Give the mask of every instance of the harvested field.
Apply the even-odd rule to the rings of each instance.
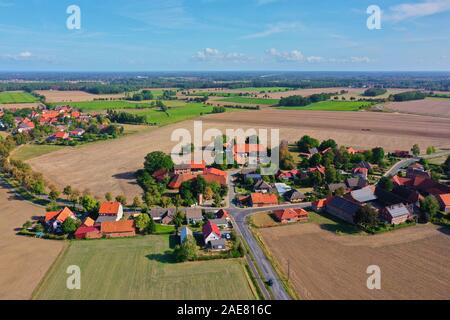
[[[259,111],[242,111],[238,113],[233,112],[201,117],[204,129],[215,128],[222,130],[237,128],[280,128],[280,138],[296,142],[304,133],[322,139],[333,138],[340,144],[362,148],[382,146],[389,150],[402,149],[409,150],[413,144],[417,143],[424,149],[431,145],[438,148],[450,147],[450,119],[398,114],[363,112],[286,111],[281,110],[263,110]],[[114,194],[126,194],[129,200],[142,191],[134,180],[133,173],[142,167],[145,155],[150,152],[160,150],[169,153],[177,143],[169,141],[173,130],[177,128],[193,129],[193,121],[185,121],[157,129],[153,129],[115,140],[111,140],[75,148],[68,148],[35,158],[29,161],[33,168],[61,188],[69,184],[81,190],[88,189],[102,198],[108,190]]]
[[[386,108],[397,112],[404,113],[433,116],[440,117],[446,117],[450,118],[450,99],[440,99],[428,98],[430,99],[412,101],[402,102],[392,102],[385,105]]]
[[[81,91],[68,91],[46,90],[37,90],[36,93],[42,95],[46,97],[46,102],[52,103],[61,102],[74,102],[89,101],[93,101],[96,99],[119,99],[125,96],[122,94],[108,94],[96,95]]]
[[[27,109],[27,108],[31,109],[36,108],[42,105],[42,104],[37,102],[35,103],[18,103],[4,104],[0,104],[0,109],[10,110],[21,109]]]
[[[0,187],[0,299],[30,299],[33,291],[39,283],[58,255],[64,246],[64,242],[44,240],[29,238],[16,235],[14,230],[28,220],[35,216],[42,215],[45,213],[45,209],[17,199],[1,182]]]
[[[286,274],[288,260],[290,264],[290,279],[302,299],[316,300],[331,299],[419,299],[450,299],[450,252],[448,248],[450,244],[450,234],[448,230],[432,225],[419,225],[375,236],[339,236],[322,228],[317,224],[297,224],[285,227],[269,228],[259,230],[271,253]],[[368,290],[366,284],[369,275],[365,272],[369,265],[378,265],[381,269],[381,290]]]
[[[170,300],[174,299],[187,300],[220,300],[224,299],[237,300],[254,299],[253,291],[245,270],[242,259],[203,261],[188,263],[175,263],[172,254],[172,250],[177,241],[173,236],[156,236],[152,236],[123,239],[84,241],[73,242],[62,257],[57,262],[33,298],[41,300],[100,299],[133,299]],[[67,275],[66,270],[69,265],[78,265],[82,271],[81,290],[68,290],[66,286]]]

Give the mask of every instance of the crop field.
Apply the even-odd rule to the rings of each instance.
[[[329,100],[331,101],[323,101],[311,104],[312,105],[304,106],[281,107],[278,109],[289,110],[307,110],[314,111],[312,110],[329,111],[358,111],[363,110],[373,103],[361,101],[335,101]]]
[[[38,101],[38,99],[29,93],[25,92],[17,91],[6,91],[4,92],[0,92],[0,104],[7,104],[28,103],[32,103]]]
[[[86,101],[93,101],[97,99],[119,99],[124,97],[124,94],[100,94],[98,95],[89,93],[82,91],[69,91],[47,90],[37,90],[36,93],[46,97],[46,102],[51,103],[77,102]]]
[[[99,112],[104,111],[108,109],[121,109],[136,108],[149,107],[151,103],[147,102],[138,102],[140,103],[130,101],[120,100],[116,100],[108,101],[101,100],[97,101],[92,101],[70,102],[66,103],[71,106],[79,109],[84,112]],[[57,105],[62,103],[52,103],[53,105]]]
[[[0,179],[0,300],[9,299],[30,299],[33,291],[57,257],[64,246],[64,242],[36,239],[16,235],[15,229],[22,226],[27,220],[31,220],[33,216],[39,216],[45,214],[45,208],[38,207],[20,199],[13,194]]]
[[[257,98],[237,97],[230,97],[232,98],[227,98],[219,100],[222,102],[235,103],[241,104],[258,105],[275,105],[280,101],[277,99],[269,99]]]
[[[289,261],[291,281],[301,299],[317,300],[330,299],[369,299],[421,299],[450,299],[450,252],[448,248],[450,244],[449,230],[432,225],[419,225],[375,236],[359,235],[338,235],[324,223],[309,223],[307,224],[296,224],[284,227],[267,228],[258,230],[273,259],[286,275]],[[370,265],[378,265],[381,270],[381,290],[368,290],[366,283],[369,276],[366,271]]]
[[[34,299],[42,300],[53,299],[59,300],[66,299],[96,300],[105,299],[168,300],[166,299],[193,300],[254,299],[255,297],[242,260],[217,260],[188,263],[174,263],[171,253],[175,239],[167,236],[150,236],[124,239],[82,241],[73,242],[62,257],[55,264],[40,287],[35,292]],[[66,289],[67,269],[71,265],[78,265],[82,271],[81,290],[70,290]]]
[[[246,88],[233,89],[231,90],[246,92],[258,93],[263,92],[267,93],[278,92],[285,92],[293,89],[289,87],[244,87]]]
[[[450,99],[442,98],[428,98],[424,100],[409,101],[403,102],[392,102],[385,105],[386,108],[396,112],[423,115],[427,115],[439,117],[450,117]]]

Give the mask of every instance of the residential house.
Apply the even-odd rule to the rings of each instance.
[[[347,187],[351,190],[361,189],[369,185],[369,184],[367,180],[361,177],[351,177],[353,178],[348,178],[346,179],[346,183]]]
[[[300,176],[301,172],[299,170],[295,169],[288,171],[280,171],[276,176],[277,179],[282,180],[293,180],[297,177]]]
[[[110,222],[117,221],[121,220],[123,216],[123,207],[121,203],[117,202],[105,202],[100,205],[98,219],[97,217],[96,223]]]
[[[175,174],[170,182],[169,181],[168,187],[171,189],[179,189],[183,183],[191,180],[195,179],[197,176],[190,173],[187,173],[183,174]]]
[[[78,128],[70,132],[70,136],[75,137],[82,137],[84,135],[85,131],[84,129]]]
[[[409,219],[410,219],[412,215],[408,208],[403,204],[401,203],[395,205],[389,206],[384,208],[379,211],[379,215],[381,219],[391,224],[395,224],[395,225],[399,224],[404,223]]]
[[[226,219],[210,219],[209,221],[214,224],[218,226],[219,228],[224,229],[229,228],[229,221]]]
[[[161,220],[161,224],[166,225],[168,225],[172,223],[174,219],[176,214],[176,210],[172,209],[166,209],[164,214],[162,216]]]
[[[328,213],[350,223],[354,223],[354,218],[359,209],[360,209],[361,205],[350,200],[342,197],[335,197],[328,201],[327,200],[326,209],[327,213]]]
[[[366,168],[361,167],[357,167],[352,170],[353,175],[356,176],[360,177],[367,180],[368,176],[368,171],[370,171]]]
[[[275,183],[275,187],[279,195],[282,196],[287,192],[292,190],[292,187],[291,187],[284,183]]]
[[[102,238],[102,234],[99,226],[89,226],[83,225],[78,228],[74,234],[75,238],[79,240],[84,239],[98,239]]]
[[[312,168],[310,168],[308,169],[308,173],[318,172],[322,175],[325,175],[326,168],[324,166],[320,165]]]
[[[179,164],[174,166],[174,170],[173,170],[175,175],[178,175],[191,174],[191,165],[189,164]]]
[[[203,236],[205,244],[205,245],[209,245],[211,241],[218,240],[222,239],[221,238],[221,233],[219,227],[210,221],[209,221],[203,226],[202,231]]]
[[[263,193],[269,193],[273,192],[273,187],[268,183],[263,180],[259,180],[258,183],[257,181],[253,187],[254,192]]]
[[[277,220],[283,224],[296,222],[301,221],[307,221],[308,219],[308,212],[303,209],[296,209],[290,208],[288,209],[278,210],[274,211],[274,215]]]
[[[283,197],[288,201],[292,203],[298,203],[303,201],[306,197],[304,194],[294,189],[291,189],[291,190],[285,193],[284,193]]]
[[[273,194],[253,193],[252,193],[250,197],[250,205],[254,207],[258,207],[271,206],[278,205],[278,199],[277,195]]]
[[[361,168],[364,168],[368,170],[372,170],[373,169],[373,165],[366,161],[363,161],[359,162],[357,166]]]
[[[224,210],[225,209],[221,209],[215,213],[217,214],[215,215],[217,219],[225,219],[230,222],[231,220],[231,216],[228,211]]]
[[[35,127],[35,125],[30,119],[26,118],[18,125],[17,131],[20,133],[27,132],[33,130]]]
[[[135,224],[133,220],[123,220],[121,221],[106,221],[101,224],[101,233],[107,238],[133,237],[136,235]]]
[[[52,141],[57,140],[68,140],[69,138],[69,133],[61,131],[59,131],[49,136],[48,140]]]
[[[75,220],[76,219],[77,219],[76,215],[67,207],[66,207],[61,210],[51,212],[47,212],[45,216],[45,222],[51,229],[57,231],[55,230],[59,229],[66,219],[70,218]]]
[[[408,151],[397,150],[393,152],[392,155],[399,158],[411,158],[413,157],[409,151]]]
[[[251,174],[247,174],[244,176],[244,180],[250,180],[250,179],[256,182],[260,181],[261,179],[262,181],[262,177],[261,174],[255,173],[249,173]]]
[[[444,212],[446,213],[450,213],[450,193],[446,193],[448,194],[440,194],[436,196],[437,199],[440,205],[440,209]]]
[[[194,224],[201,223],[203,220],[203,214],[201,209],[187,209],[186,212],[186,220],[188,224]]]
[[[151,208],[149,212],[150,216],[152,217],[153,221],[157,223],[161,223],[162,220],[165,215],[167,214],[168,210],[169,209],[163,208]]]
[[[312,208],[315,212],[319,212],[323,211],[326,207],[327,201],[329,200],[325,199],[319,199],[321,200],[314,201],[312,204]],[[330,200],[332,199],[331,197]]]
[[[185,226],[182,226],[180,230],[180,242],[181,244],[185,242],[189,236],[193,236],[193,232],[192,231],[189,227]]]
[[[328,184],[328,190],[333,194],[338,190],[342,190],[344,194],[345,193],[347,192],[347,185],[344,183],[331,183],[333,184]]]
[[[87,217],[83,223],[83,225],[87,227],[91,227],[95,225],[95,220],[90,217]]]

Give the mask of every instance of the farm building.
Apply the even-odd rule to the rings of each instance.
[[[296,222],[301,221],[307,221],[308,219],[308,212],[303,209],[294,209],[290,208],[288,209],[278,210],[274,211],[274,215],[279,222],[283,223],[283,224]]]
[[[349,199],[353,200],[361,204],[368,203],[369,203],[376,200],[378,198],[375,194],[375,187],[373,186],[367,186],[367,187],[357,190],[352,191],[345,196]]]
[[[398,224],[404,223],[409,219],[412,217],[411,213],[408,209],[404,204],[396,204],[398,205],[389,206],[384,208],[380,210],[380,218],[389,223],[397,225]]]
[[[226,250],[226,243],[224,239],[220,239],[216,240],[211,240],[210,242],[210,246],[211,250],[215,251],[219,251]]]
[[[134,222],[133,220],[126,220],[122,221],[107,221],[102,223],[101,226],[101,232],[105,237],[109,238],[130,237],[134,237],[136,234]]]
[[[263,180],[258,180],[253,187],[253,189],[255,192],[262,193],[269,193],[273,192],[274,188],[268,183]]]
[[[288,201],[292,203],[297,203],[301,202],[305,199],[305,195],[302,193],[294,189],[292,189],[284,194],[283,197]]]
[[[260,207],[278,205],[278,199],[277,195],[273,194],[253,193],[252,193],[250,197],[250,205],[254,207]]]
[[[327,203],[326,207],[326,211],[330,214],[350,223],[354,224],[354,218],[357,212],[361,206],[354,202],[345,198],[339,197],[335,197]]]
[[[96,223],[102,223],[108,221],[108,222],[117,221],[121,220],[123,216],[123,207],[121,203],[117,202],[105,202],[100,205],[98,219],[97,217]]]
[[[83,225],[78,228],[74,234],[75,238],[79,240],[84,239],[98,239],[102,237],[102,234],[99,227],[89,226],[91,227],[85,226]]]
[[[54,230],[58,229],[63,224],[65,220],[69,218],[73,219],[77,219],[76,216],[69,208],[65,207],[65,208],[59,211],[49,212],[46,213],[45,218],[45,223],[49,226]]]

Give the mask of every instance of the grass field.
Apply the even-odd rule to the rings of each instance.
[[[261,91],[268,92],[283,92],[291,90],[293,88],[285,87],[248,87],[244,88],[236,89],[237,90],[245,92],[263,92]]]
[[[242,261],[238,260],[218,260],[189,263],[174,263],[171,253],[170,236],[151,236],[126,239],[84,241],[72,242],[65,253],[55,264],[41,285],[34,293],[34,299],[42,300],[53,299],[92,299],[96,300],[103,299],[149,299],[154,300],[177,299],[181,300],[208,299],[216,300],[231,299],[255,299],[253,291]],[[70,265],[78,265],[81,270],[81,290],[67,290],[66,285],[67,276],[66,269]]]
[[[251,216],[251,221],[255,227],[259,228],[268,227],[273,227],[278,225],[278,223],[266,212],[260,212],[262,213],[258,213]]]
[[[13,152],[12,157],[13,159],[18,160],[25,161],[45,154],[59,150],[65,147],[61,146],[49,145],[47,145],[27,144],[22,146],[15,151]]]
[[[151,104],[148,102],[140,102],[140,103],[122,100],[117,100],[109,101],[99,100],[97,101],[88,101],[72,102],[68,102],[52,103],[52,105],[68,104],[73,107],[77,108],[84,112],[92,112],[96,111],[100,112],[109,109],[117,109],[138,108],[144,106],[148,106]]]
[[[221,99],[220,101],[224,102],[237,103],[246,104],[265,105],[274,105],[278,104],[279,100],[277,99],[270,99],[256,98],[236,97],[233,97],[229,98]]]
[[[310,110],[333,111],[358,111],[370,106],[373,103],[362,101],[321,101],[323,102],[314,103],[310,105],[306,106],[281,107],[278,109],[289,110]]]
[[[26,92],[21,92],[17,91],[11,92],[13,91],[7,91],[3,92],[0,92],[0,104],[4,104],[25,103],[30,103],[38,101],[38,99],[32,95]]]

